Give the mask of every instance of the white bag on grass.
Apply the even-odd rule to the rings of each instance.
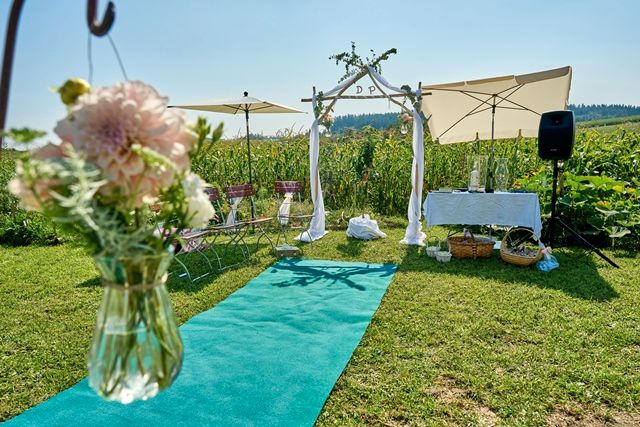
[[[350,219],[346,234],[350,237],[365,240],[370,240],[380,238],[385,238],[386,234],[380,230],[376,221],[371,219],[368,214],[362,214],[364,215]]]

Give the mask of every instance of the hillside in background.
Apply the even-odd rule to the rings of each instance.
[[[640,115],[640,106],[613,104],[608,105],[602,104],[584,105],[586,104],[570,104],[569,109],[575,112],[576,122],[582,122]],[[340,133],[347,129],[360,129],[365,126],[371,126],[377,129],[384,129],[398,123],[398,113],[381,113],[377,114],[350,114],[337,116],[331,130],[336,133]]]
[[[598,105],[570,104],[569,109],[573,111],[578,122],[585,121],[599,120],[611,118],[640,115],[640,106],[613,104],[609,105],[601,104]]]

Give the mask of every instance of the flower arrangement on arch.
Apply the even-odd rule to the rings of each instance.
[[[59,89],[61,97],[68,108],[68,115],[57,123],[55,130],[62,142],[57,145],[50,143],[17,162],[17,176],[9,183],[10,191],[20,197],[25,209],[41,211],[56,222],[85,235],[94,255],[117,256],[152,255],[168,250],[178,233],[186,227],[203,227],[215,214],[204,190],[205,182],[190,170],[190,157],[202,151],[209,128],[190,129],[182,112],[167,108],[167,98],[163,97],[151,86],[139,81],[126,82],[93,89],[78,79],[71,79]],[[155,232],[161,223],[170,223],[172,232],[161,235]],[[152,213],[148,207],[153,204],[161,207],[160,213]],[[219,138],[222,130],[219,126],[213,134]]]
[[[399,116],[400,121],[405,124],[412,124],[413,122],[413,117],[411,114],[404,112]]]

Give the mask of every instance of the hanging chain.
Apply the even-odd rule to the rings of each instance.
[[[111,45],[115,55],[119,64],[120,68],[125,80],[128,81],[129,79],[126,72],[123,62],[121,58],[118,50],[115,43],[109,34],[107,37]]]
[[[90,31],[88,33],[87,44],[87,48],[88,70],[88,77],[89,85],[92,86],[93,84],[93,64],[92,39],[92,35]]]

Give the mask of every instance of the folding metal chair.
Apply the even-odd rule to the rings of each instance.
[[[228,222],[221,210],[221,196],[217,189],[212,187],[204,190],[209,194],[209,199],[215,204],[220,214],[215,224],[205,229],[208,233],[206,238],[207,249],[211,250],[217,261],[219,269],[223,270],[239,264],[239,262],[227,264],[223,266],[223,258],[228,259],[231,255],[231,248],[235,247],[239,249],[242,256],[243,260],[248,258],[250,253],[247,245],[243,238],[246,233],[247,224],[243,222]],[[222,257],[216,249],[216,244],[223,245]]]
[[[247,247],[244,238],[250,229],[259,234],[256,244],[256,250],[258,249],[260,241],[263,237],[267,239],[273,251],[274,248],[273,242],[266,232],[266,226],[274,219],[270,217],[255,218],[253,212],[255,212],[255,203],[254,198],[255,192],[252,184],[242,184],[240,185],[228,186],[224,188],[224,192],[231,206],[231,210],[227,216],[226,225],[230,227],[234,225],[238,227],[240,232],[237,240],[237,244],[241,244]],[[247,220],[237,221],[238,208],[241,202],[247,198],[251,206],[252,218]]]
[[[205,277],[213,272],[213,266],[204,251],[207,247],[204,240],[208,233],[206,230],[194,229],[186,229],[179,234],[175,246],[175,254],[174,259],[184,271],[177,276],[181,278],[186,276],[192,283],[201,278]],[[195,277],[186,265],[192,263],[187,259],[194,258],[205,260],[208,269]]]
[[[276,242],[276,248],[279,244],[281,236],[286,244],[288,244],[287,235],[287,230],[297,229],[301,229],[308,233],[309,226],[313,216],[312,214],[304,214],[302,208],[302,198],[301,200],[302,187],[301,183],[297,181],[275,181],[275,191],[283,197],[276,219],[278,223],[279,230]],[[297,196],[297,212],[292,212],[293,199]],[[310,234],[309,239],[312,240]]]
[[[215,238],[209,242],[208,237],[216,234],[215,230],[216,226],[215,224],[201,229],[187,229],[180,233],[177,240],[175,251],[175,260],[181,267],[184,272],[177,276],[182,277],[187,276],[191,283],[210,274],[214,271],[210,260],[205,252],[210,251],[216,259],[220,270],[222,267],[221,259],[214,247]],[[195,278],[184,261],[192,255],[197,255],[198,260],[203,258],[209,269]],[[209,200],[215,207],[218,220],[224,222],[224,216],[222,212],[220,201],[220,195],[217,189],[213,187],[208,187],[203,190],[208,196]]]

